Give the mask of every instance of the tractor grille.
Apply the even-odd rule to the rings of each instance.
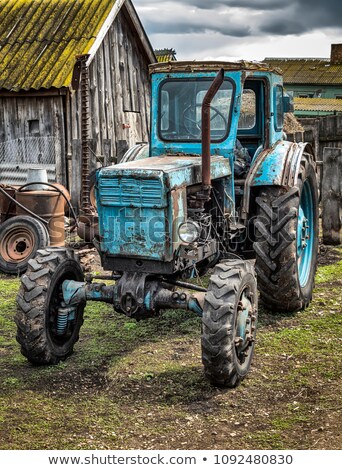
[[[100,196],[101,204],[105,206],[141,207],[165,207],[165,195],[163,189],[163,185],[161,179],[137,179],[130,177],[123,177],[113,176],[109,178],[100,178],[99,192]]]

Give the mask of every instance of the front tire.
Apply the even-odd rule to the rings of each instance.
[[[213,385],[232,388],[237,386],[249,372],[253,355],[257,321],[257,307],[258,301],[256,280],[253,267],[249,262],[240,260],[222,262],[216,266],[213,274],[210,279],[208,291],[205,297],[202,324],[202,361],[204,365],[205,374]]]
[[[63,317],[57,314],[63,303],[62,286],[64,280],[73,280],[82,282],[84,278],[82,269],[72,250],[57,248],[51,248],[43,250],[39,250],[36,258],[29,261],[27,273],[22,276],[20,290],[17,297],[17,312],[15,318],[17,329],[17,340],[21,346],[21,352],[32,364],[43,365],[55,364],[66,359],[73,351],[73,347],[79,338],[79,331],[83,321],[84,304],[80,304]]]
[[[316,174],[311,155],[304,154],[301,163],[297,184],[289,190],[272,186],[263,188],[256,200],[257,207],[256,240],[254,247],[256,254],[256,269],[258,277],[258,285],[263,302],[269,310],[290,312],[299,310],[307,307],[312,298],[317,262],[318,240],[318,194]]]

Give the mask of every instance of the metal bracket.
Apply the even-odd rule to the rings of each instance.
[[[143,308],[144,304],[145,294],[145,289],[146,279],[149,274],[143,273],[129,273],[125,272],[122,276],[120,280],[118,281],[116,289],[116,298],[121,310],[128,316],[131,316],[135,314],[139,308]]]

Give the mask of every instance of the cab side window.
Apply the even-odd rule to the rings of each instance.
[[[256,124],[256,95],[254,90],[248,89],[244,89],[243,92],[241,102],[241,112],[238,127],[239,130],[249,130],[254,128]]]
[[[275,88],[275,108],[274,112],[275,120],[275,127],[277,131],[278,131],[282,130],[283,126],[284,118],[283,97],[283,87],[279,85],[278,84]]]

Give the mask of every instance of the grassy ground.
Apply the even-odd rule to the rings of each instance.
[[[271,315],[261,309],[255,357],[251,373],[237,390],[213,389],[204,378],[201,365],[200,340],[200,320],[187,313],[168,311],[160,318],[137,323],[115,313],[107,305],[89,304],[80,340],[73,356],[58,366],[41,368],[30,366],[21,355],[15,339],[15,326],[13,320],[18,281],[12,278],[0,278],[0,448],[5,449],[247,449],[340,449],[342,445],[340,413],[342,409],[341,381],[342,351],[341,345],[342,331],[341,314],[342,294],[342,247],[324,257],[331,263],[318,269],[314,300],[308,310],[291,315]]]

